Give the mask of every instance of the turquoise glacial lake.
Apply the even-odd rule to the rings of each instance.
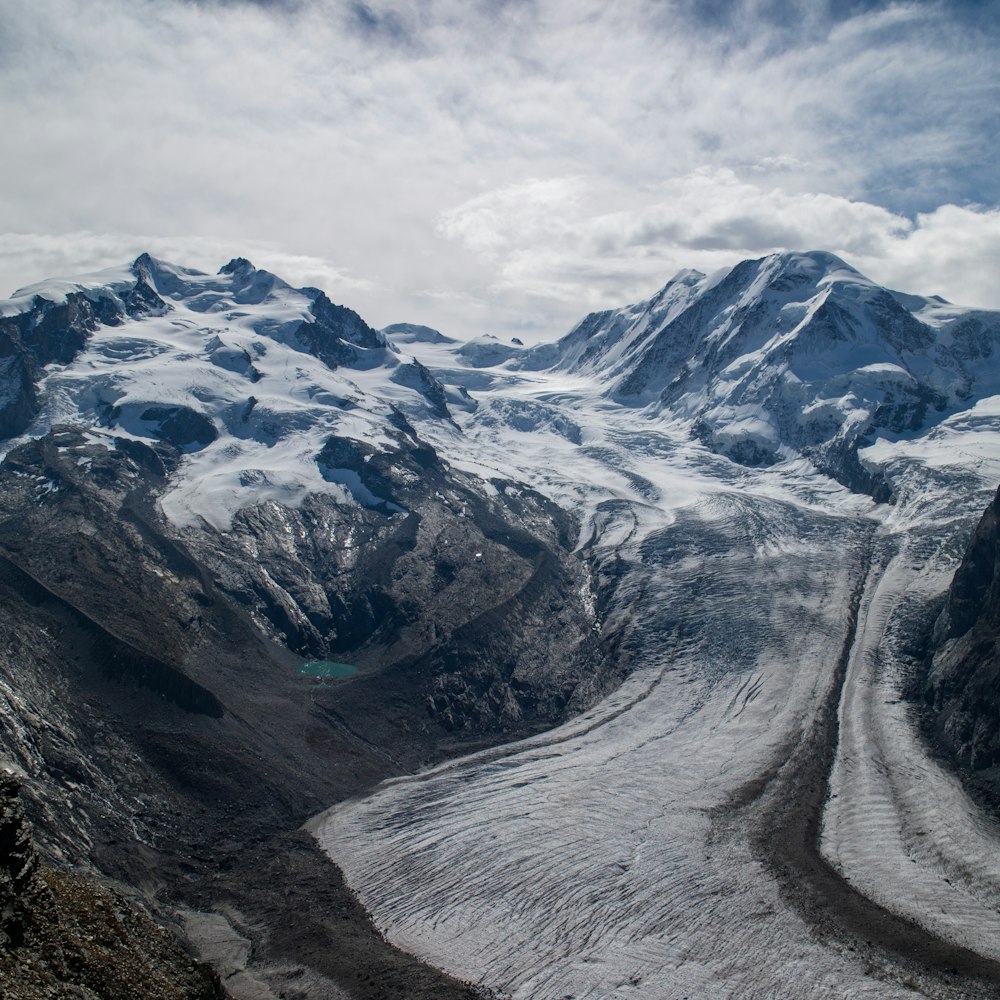
[[[346,678],[358,674],[358,668],[348,664],[330,661],[310,661],[300,667],[299,672],[309,676],[321,678]]]

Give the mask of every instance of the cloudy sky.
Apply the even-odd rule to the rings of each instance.
[[[240,254],[298,284],[318,284],[378,326],[402,320],[431,324],[453,335],[556,336],[588,311],[646,298],[682,266],[708,271],[784,247],[832,249],[878,281],[902,289],[1000,309],[1000,2],[879,2],[806,0],[33,0],[0,0],[0,296],[32,281],[116,264],[143,251],[211,271]]]

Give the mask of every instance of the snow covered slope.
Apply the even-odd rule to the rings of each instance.
[[[236,510],[268,498],[296,506],[307,493],[340,488],[358,503],[369,506],[381,503],[350,474],[320,467],[316,460],[330,434],[358,439],[391,451],[399,434],[399,411],[450,420],[445,390],[420,363],[402,354],[351,310],[334,304],[316,288],[297,289],[242,259],[233,260],[213,276],[142,256],[130,265],[71,282],[49,282],[23,289],[0,307],[22,350],[13,352],[5,393],[15,399],[27,372],[36,376],[21,409],[32,413],[19,440],[37,438],[56,424],[84,425],[97,437],[167,441],[188,456],[161,505],[178,526],[201,518],[218,528],[227,528]],[[60,315],[62,353],[31,354],[47,316]],[[68,305],[81,315],[66,319]]]
[[[695,433],[713,449],[746,464],[770,464],[801,453],[845,483],[867,489],[879,488],[864,477],[853,452],[879,432],[903,436],[924,430],[976,400],[1000,393],[1000,314],[954,307],[938,299],[900,294],[881,288],[831,253],[774,254],[710,276],[683,270],[650,300],[622,309],[588,316],[556,344],[535,349],[513,365],[548,368],[600,377],[609,399],[691,421]]]

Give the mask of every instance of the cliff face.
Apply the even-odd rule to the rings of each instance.
[[[38,859],[31,841],[31,833],[17,794],[20,787],[11,775],[0,773],[0,944],[5,948],[15,947],[23,941],[27,915],[24,905],[25,894],[38,868]]]
[[[19,800],[19,783],[10,773],[0,773],[0,994],[7,1000],[34,1000],[42,996],[56,1000],[96,995],[109,1000],[125,1000],[140,996],[156,1000],[220,1000],[228,996],[215,975],[180,949],[171,935],[118,895],[83,877],[58,871],[41,863],[32,843],[31,831]]]
[[[968,775],[974,787],[1000,806],[1000,491],[976,529],[947,595],[946,604],[935,626],[931,662],[923,694],[932,711],[932,729],[940,745]]]

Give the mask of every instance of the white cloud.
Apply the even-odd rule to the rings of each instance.
[[[825,194],[793,193],[740,180],[730,169],[703,170],[662,183],[639,207],[626,211],[584,213],[580,205],[597,200],[578,177],[520,188],[507,187],[479,196],[448,211],[443,231],[494,262],[494,291],[533,310],[541,299],[579,308],[607,308],[650,293],[683,266],[707,271],[783,249],[828,249],[848,259],[876,280],[907,291],[942,294],[959,302],[1000,308],[1000,287],[994,279],[1000,250],[1000,211],[948,205],[912,220],[871,203]],[[564,189],[573,191],[572,198],[553,196]]]
[[[940,294],[958,304],[982,305],[1000,310],[1000,283],[996,280],[1000,269],[1000,210],[969,206],[944,205],[932,212],[918,215],[914,229],[904,237],[890,241],[877,253],[858,255],[856,264],[873,278],[894,288],[926,294]]]
[[[647,0],[512,0],[502,3],[450,0],[308,0],[282,5],[136,0],[35,0],[7,6],[0,46],[0,120],[7,154],[0,162],[0,218],[10,233],[0,241],[0,288],[119,261],[144,248],[213,269],[237,253],[329,289],[378,325],[408,318],[459,334],[532,328],[558,334],[585,309],[646,294],[676,269],[786,245],[838,248],[919,291],[928,260],[939,260],[942,294],[958,298],[947,283],[992,303],[992,268],[962,247],[991,239],[977,228],[990,212],[946,205],[998,201],[995,36],[965,31],[944,3],[891,3],[833,24],[807,3],[783,25],[765,16],[770,5],[733,0],[729,29],[688,15],[698,4]]]
[[[443,213],[437,231],[447,238],[460,240],[472,250],[497,258],[503,250],[550,238],[556,238],[569,233],[585,184],[581,177],[531,179],[476,196]]]

